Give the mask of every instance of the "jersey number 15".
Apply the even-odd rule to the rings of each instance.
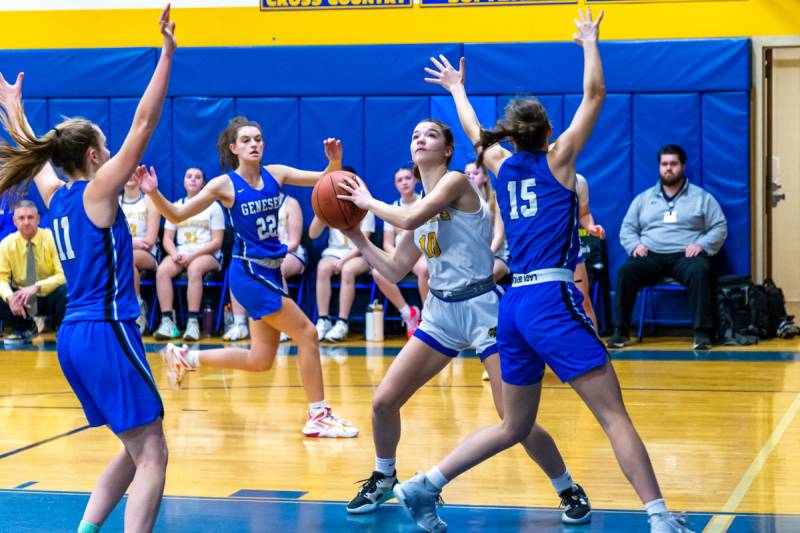
[[[527,203],[518,207],[517,190],[518,183],[515,181],[508,182],[508,189],[510,205],[510,218],[513,220],[519,219],[520,215],[525,218],[533,217],[537,214],[538,208],[537,198],[535,191],[531,190],[536,184],[535,178],[527,178],[519,181],[519,189],[520,199]]]

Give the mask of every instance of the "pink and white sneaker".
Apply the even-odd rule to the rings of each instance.
[[[359,432],[349,421],[336,417],[329,406],[313,415],[309,411],[307,421],[303,429],[303,434],[310,437],[331,438],[352,438],[357,436]]]
[[[404,320],[407,332],[407,338],[411,338],[421,322],[421,312],[418,306],[410,306],[410,312],[408,320]]]
[[[169,343],[161,352],[163,360],[167,367],[167,372],[169,384],[172,389],[179,389],[186,372],[195,370],[185,359],[189,349],[187,345],[179,347]]]

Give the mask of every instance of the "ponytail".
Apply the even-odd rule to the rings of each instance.
[[[544,149],[551,130],[551,126],[544,106],[536,98],[515,98],[508,102],[504,111],[504,117],[499,121],[493,130],[481,130],[479,141],[475,144],[475,148],[478,153],[478,164],[482,166],[484,151],[490,146],[507,138],[512,139],[518,151],[536,151]]]
[[[56,138],[57,130],[52,130],[40,138],[36,138],[25,120],[22,104],[11,112],[17,114],[14,121],[0,111],[0,122],[17,145],[12,146],[4,141],[0,141],[0,195],[11,191],[12,195],[22,186],[26,188],[32,179],[53,156],[56,149],[57,142]],[[11,125],[15,122],[20,125],[18,129]]]

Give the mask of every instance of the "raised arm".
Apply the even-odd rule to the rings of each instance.
[[[227,175],[222,175],[212,179],[192,198],[180,205],[174,204],[165,198],[158,189],[158,179],[153,167],[148,171],[143,165],[136,169],[133,176],[139,187],[148,197],[157,211],[173,224],[183,221],[203,211],[218,199],[224,206],[229,207],[233,202],[233,188],[230,179]]]
[[[373,198],[361,179],[356,176],[356,180],[346,179],[340,184],[343,191],[339,198],[351,201],[362,209],[366,209],[372,212],[378,217],[399,229],[412,230],[420,226],[444,209],[452,205],[459,209],[467,211],[475,211],[480,202],[477,193],[463,173],[452,171],[443,176],[434,189],[411,207],[407,208],[399,206],[390,205]]]
[[[413,233],[406,231],[400,234],[394,253],[390,254],[379,248],[357,227],[343,232],[353,243],[361,253],[365,260],[391,282],[396,283],[411,271],[422,253],[413,243]]]
[[[21,71],[13,85],[8,84],[0,72],[0,115],[5,128],[18,145],[27,141],[29,144],[37,138],[25,115],[22,100],[22,86],[24,75]],[[51,163],[48,161],[34,174],[33,179],[46,206],[49,206],[51,195],[64,184],[58,177]]]
[[[579,10],[579,20],[574,20],[577,30],[573,37],[576,43],[582,46],[584,55],[583,98],[568,128],[558,139],[548,154],[549,163],[555,174],[565,185],[570,186],[574,183],[574,168],[576,159],[589,138],[601,110],[606,94],[606,90],[602,65],[598,45],[600,23],[603,18],[602,10],[596,21],[592,20],[591,8],[586,8],[586,14]]]
[[[168,87],[173,58],[176,46],[174,33],[175,23],[170,21],[170,4],[162,12],[159,23],[163,41],[161,56],[149,83],[137,107],[129,132],[118,153],[102,166],[88,186],[84,195],[84,203],[87,213],[94,223],[102,227],[112,224],[118,207],[116,197],[128,178],[136,169],[159,122]]]
[[[287,184],[301,186],[309,186],[313,187],[325,174],[342,168],[342,161],[343,151],[341,141],[331,138],[323,140],[323,146],[328,163],[325,169],[319,172],[302,170],[285,165],[272,164],[265,167],[276,180],[281,185]]]
[[[459,67],[456,71],[444,55],[440,55],[438,60],[432,57],[430,58],[436,69],[426,67],[425,71],[434,77],[424,78],[426,82],[439,85],[449,92],[453,98],[462,128],[474,146],[479,142],[482,127],[466,93],[465,84],[466,77],[465,58],[460,58]],[[487,148],[484,157],[484,163],[495,175],[505,159],[512,154],[498,143]]]

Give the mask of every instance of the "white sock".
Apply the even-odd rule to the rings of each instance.
[[[573,485],[573,480],[571,475],[568,469],[560,476],[555,478],[551,478],[550,480],[557,494],[572,487]]]
[[[386,459],[377,457],[375,459],[375,470],[385,475],[386,476],[390,476],[394,475],[396,468],[396,457]]]
[[[324,399],[317,402],[309,402],[309,412],[313,415],[317,414],[318,412],[323,410],[327,408],[327,404]]]
[[[242,326],[247,327],[247,315],[241,314],[234,314],[234,324],[238,326]]]
[[[655,514],[663,513],[667,513],[667,509],[664,498],[659,499],[655,499],[645,503],[645,509],[649,517]]]
[[[425,475],[425,476],[431,484],[439,490],[441,490],[448,482],[448,481],[438,468],[437,466],[433,466]]]
[[[188,350],[185,358],[186,362],[195,369],[200,367],[200,350]]]
[[[403,320],[409,320],[411,315],[411,310],[409,305],[405,304],[400,310],[400,313]]]

